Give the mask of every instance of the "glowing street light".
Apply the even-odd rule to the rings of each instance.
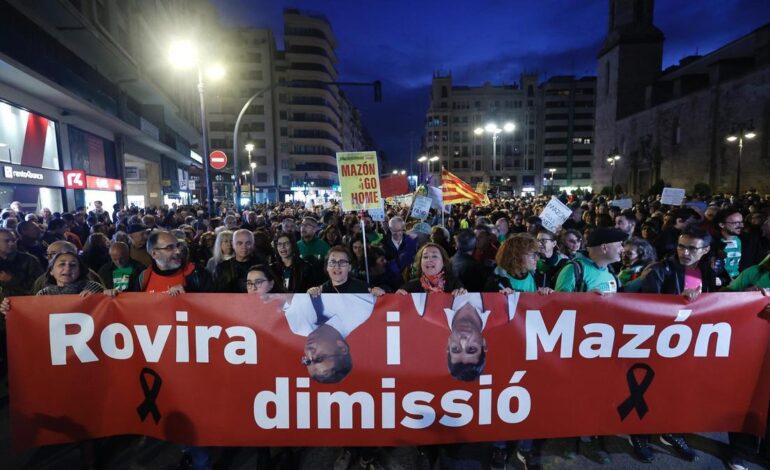
[[[197,86],[199,94],[201,117],[203,161],[206,190],[206,196],[209,214],[215,215],[209,158],[210,151],[208,137],[208,130],[205,103],[205,93],[204,76],[197,48],[193,42],[189,40],[179,39],[172,41],[168,53],[168,60],[174,67],[182,69],[196,68],[198,73],[198,81]],[[208,75],[215,79],[224,77],[224,67],[218,66],[211,69]],[[237,158],[233,158],[234,162],[234,175],[238,175],[237,166]]]
[[[736,181],[736,185],[735,196],[738,197],[740,193],[741,166],[743,147],[743,142],[744,138],[748,140],[754,139],[757,135],[754,129],[753,121],[746,123],[742,122],[736,124],[734,123],[730,132],[726,138],[727,141],[731,143],[738,141],[738,155]]]
[[[483,128],[479,127],[473,130],[475,135],[480,135],[486,132],[487,133],[492,135],[493,151],[493,173],[497,170],[496,163],[496,143],[500,134],[503,132],[508,133],[512,133],[515,129],[515,124],[511,122],[506,122],[501,129],[494,122],[486,124]]]

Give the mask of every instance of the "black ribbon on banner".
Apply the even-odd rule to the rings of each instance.
[[[629,388],[630,396],[616,408],[622,421],[630,414],[632,410],[636,410],[638,416],[642,420],[649,410],[644,398],[644,394],[652,383],[655,374],[653,370],[648,364],[638,363],[631,366],[626,375],[627,383]],[[634,371],[636,370],[641,370],[645,371],[644,377],[638,383]]]
[[[156,404],[156,400],[159,394],[162,383],[160,375],[155,371],[146,367],[140,372],[140,384],[145,398],[143,402],[137,407],[137,411],[142,422],[144,421],[148,414],[152,414],[152,417],[156,424],[161,420],[161,414]],[[153,378],[151,387],[148,383],[146,376]]]

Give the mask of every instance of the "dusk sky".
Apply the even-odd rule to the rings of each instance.
[[[480,85],[487,81],[497,84],[517,82],[522,72],[538,72],[542,81],[553,75],[596,75],[596,53],[606,33],[608,9],[607,0],[521,0],[431,1],[289,0],[214,0],[226,25],[272,28],[282,49],[282,10],[287,7],[323,14],[329,20],[336,35],[339,79],[347,81],[383,81],[383,103],[373,103],[371,89],[345,89],[363,115],[364,123],[374,138],[378,149],[386,152],[390,167],[406,167],[419,151],[423,120],[429,103],[429,87],[434,71],[451,72],[455,85]],[[683,57],[697,53],[705,54],[770,22],[770,0],[658,0],[655,4],[655,23],[665,34],[664,67],[676,64]]]

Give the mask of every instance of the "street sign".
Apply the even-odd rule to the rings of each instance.
[[[219,150],[215,150],[210,153],[209,158],[209,163],[212,168],[219,170],[223,169],[227,165],[228,161],[227,155],[223,151]]]

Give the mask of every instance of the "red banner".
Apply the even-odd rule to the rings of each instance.
[[[115,300],[101,296],[15,297],[7,319],[12,430],[17,446],[35,446],[120,434],[141,434],[186,444],[239,446],[398,445],[597,435],[735,431],[764,434],[770,388],[770,325],[756,316],[768,302],[758,293],[704,294],[690,304],[680,297],[658,295],[528,294],[472,294],[455,298],[445,294],[388,295],[375,300],[367,295],[277,296],[264,300],[245,294],[186,294],[175,298],[161,294],[121,294]]]

